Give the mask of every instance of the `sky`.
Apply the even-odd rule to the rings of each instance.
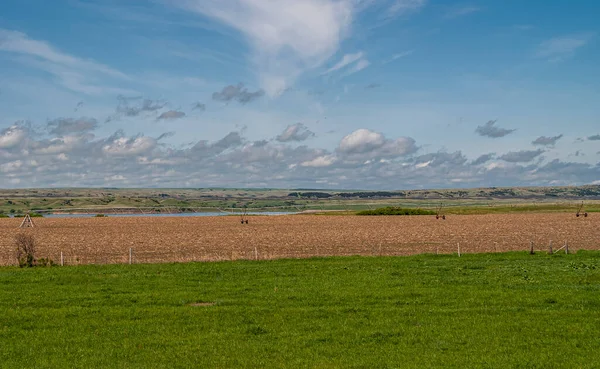
[[[0,7],[0,188],[64,187],[232,187],[395,190],[402,189],[600,184],[600,13],[600,2],[593,0],[481,0],[465,1],[431,0],[2,0]]]

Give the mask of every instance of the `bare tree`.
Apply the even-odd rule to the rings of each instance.
[[[36,244],[34,236],[24,233],[20,233],[15,236],[15,243],[17,247],[16,254],[17,259],[20,267],[34,267],[37,261],[35,257],[36,249]]]

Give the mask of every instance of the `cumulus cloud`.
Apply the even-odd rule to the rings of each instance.
[[[236,85],[230,85],[226,86],[219,92],[214,92],[212,95],[212,99],[218,101],[226,102],[237,101],[240,103],[245,104],[253,101],[265,95],[263,90],[258,90],[254,92],[249,92],[241,82]]]
[[[560,140],[563,136],[561,133],[560,135],[551,137],[541,136],[532,142],[533,145],[550,146],[554,146],[558,140]]]
[[[277,141],[282,142],[289,142],[296,141],[298,142],[307,140],[307,139],[315,136],[315,133],[309,130],[304,124],[300,123],[295,123],[297,124],[290,125],[279,135],[276,138]]]
[[[166,102],[140,98],[141,97],[132,97],[118,96],[118,104],[116,110],[118,116],[135,117],[140,115],[144,113],[154,113],[163,108],[168,104]]]
[[[499,157],[500,160],[502,160],[513,163],[517,163],[530,162],[543,153],[545,151],[540,149],[538,150],[530,150],[512,151],[505,154]]]
[[[193,105],[192,110],[196,110],[205,111],[206,109],[206,105],[204,103],[198,102]]]
[[[68,136],[35,142],[32,146],[34,154],[45,155],[49,155],[66,154],[83,147],[93,138],[93,135],[83,135],[79,136]]]
[[[488,162],[494,158],[495,157],[495,153],[491,153],[487,154],[484,154],[480,156],[471,163],[474,165],[480,165]]]
[[[185,112],[173,110],[169,110],[169,111],[164,112],[157,117],[157,120],[165,120],[178,119],[186,116]]]
[[[367,129],[359,129],[344,137],[339,144],[338,150],[343,153],[362,153],[375,150],[385,144],[385,137],[380,133],[374,132]]]
[[[7,128],[1,131],[0,132],[0,149],[10,149],[18,146],[27,138],[28,134],[27,130],[23,127],[16,125]]]
[[[407,137],[403,137],[393,140],[385,138],[383,134],[366,129],[358,129],[342,139],[338,145],[337,152],[344,156],[358,158],[391,157],[399,157],[414,153],[417,149],[414,139]]]
[[[147,152],[152,149],[156,146],[156,142],[153,138],[147,137],[143,137],[129,138],[120,138],[111,143],[104,146],[103,149],[105,153],[109,155],[120,156],[130,156],[139,155]]]
[[[317,157],[311,160],[305,161],[299,164],[303,167],[316,167],[314,168],[326,167],[331,166],[336,160],[335,156],[333,155],[325,155]]]
[[[491,120],[483,125],[476,128],[475,132],[481,136],[493,138],[500,138],[508,135],[517,130],[515,129],[509,129],[501,128],[496,125],[497,120]]]
[[[26,124],[16,124],[0,131],[0,181],[5,188],[25,183],[33,187],[61,186],[170,187],[180,186],[197,187],[226,186],[248,187],[365,188],[364,178],[369,178],[368,189],[419,188],[578,184],[591,183],[600,179],[600,165],[553,160],[549,162],[542,156],[543,150],[510,152],[497,158],[492,154],[486,154],[474,159],[468,158],[460,151],[419,154],[413,139],[406,137],[386,137],[381,133],[362,128],[341,137],[335,150],[308,147],[293,140],[283,141],[262,139],[250,141],[244,137],[245,130],[230,132],[219,139],[208,141],[199,137],[190,145],[174,146],[161,140],[171,136],[173,132],[164,133],[155,138],[140,134],[132,136],[120,130],[109,136],[98,137],[90,132],[78,128],[56,137],[47,130],[34,131]],[[281,136],[302,135],[303,130],[285,130]]]
[[[96,119],[83,117],[78,119],[68,118],[60,118],[52,120],[47,123],[46,128],[50,134],[59,136],[77,133],[83,133],[95,130],[98,126],[98,122]]]

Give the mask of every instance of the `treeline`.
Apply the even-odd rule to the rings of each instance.
[[[347,198],[379,198],[400,197],[404,197],[407,195],[403,192],[374,191],[370,192],[341,192],[337,193],[315,192],[293,192],[288,194],[288,197],[315,198],[330,198],[334,197]]]
[[[435,215],[436,213],[432,211],[427,210],[410,208],[390,207],[386,207],[382,208],[378,208],[374,210],[367,210],[358,212],[357,215]]]

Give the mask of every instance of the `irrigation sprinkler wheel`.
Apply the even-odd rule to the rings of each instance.
[[[436,215],[436,219],[439,219],[439,215]]]
[[[588,213],[586,213],[588,212],[584,213],[584,217],[588,217]]]
[[[443,220],[446,220],[446,216],[444,214],[442,217]]]

